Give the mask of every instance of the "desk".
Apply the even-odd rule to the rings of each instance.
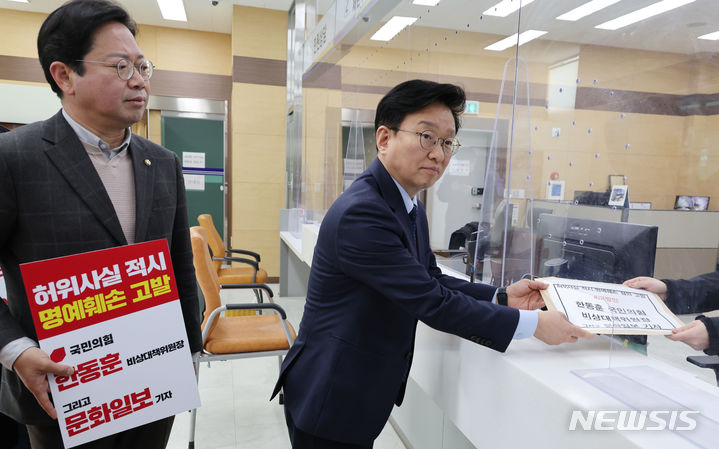
[[[646,357],[604,337],[551,347],[533,338],[513,341],[505,354],[493,351],[452,335],[441,333],[419,322],[417,332],[414,359],[403,406],[393,410],[391,422],[413,449],[530,448],[655,448],[659,449],[697,448],[676,432],[662,431],[568,431],[572,410],[628,410],[627,406],[573,374],[572,370],[644,365],[656,369],[719,400],[719,391],[714,384],[699,380],[687,371],[679,369],[653,357]],[[441,266],[445,274],[464,275]],[[709,379],[714,374],[705,370]]]

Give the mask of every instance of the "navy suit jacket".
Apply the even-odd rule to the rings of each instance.
[[[306,432],[324,438],[353,444],[368,444],[375,439],[385,425],[394,403],[401,404],[412,358],[416,326],[418,319],[436,329],[454,334],[499,351],[504,351],[510,342],[519,320],[519,311],[490,303],[496,287],[468,282],[442,275],[429,246],[428,227],[425,210],[420,203],[417,219],[417,244],[412,234],[409,218],[398,188],[378,158],[334,203],[323,220],[313,258],[304,313],[297,338],[284,361],[274,394],[284,387],[285,403],[297,427]]]
[[[667,293],[666,304],[673,312],[682,314],[706,312],[719,309],[719,271],[709,272],[690,279],[671,280],[667,279],[662,280],[667,286]],[[711,317],[705,323],[710,339],[709,346],[704,352],[711,355],[719,355],[719,317]]]
[[[0,348],[12,341],[24,336],[37,339],[19,268],[19,264],[127,244],[113,205],[85,149],[63,116],[59,113],[45,121],[27,125],[0,135],[0,263],[6,282],[8,303],[0,302]],[[201,350],[200,315],[189,234],[184,185],[179,158],[172,152],[138,136],[133,136],[130,145],[136,192],[136,242],[167,239],[174,270],[190,348],[193,352]],[[47,423],[51,420],[16,374],[3,368],[0,396],[0,411],[23,423],[36,424]]]

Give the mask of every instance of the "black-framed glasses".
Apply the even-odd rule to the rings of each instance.
[[[153,74],[154,66],[149,60],[141,59],[134,65],[128,60],[123,58],[115,63],[90,60],[76,60],[76,62],[83,62],[100,64],[109,67],[115,67],[119,78],[124,81],[130,80],[132,77],[136,68],[140,76],[145,80],[149,80]]]
[[[419,138],[420,145],[425,151],[430,151],[434,150],[439,142],[441,142],[443,152],[446,156],[450,157],[456,154],[461,145],[456,138],[449,139],[449,138],[439,138],[436,133],[430,130],[420,131],[422,132],[405,130],[397,128],[394,128],[395,131],[401,131],[416,134]]]

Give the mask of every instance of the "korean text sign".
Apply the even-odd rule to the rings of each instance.
[[[170,256],[166,239],[141,243],[20,265],[21,271],[40,347],[56,362],[73,366],[76,372],[70,377],[49,375],[48,379],[65,447],[71,447],[185,411],[199,406],[199,396]]]

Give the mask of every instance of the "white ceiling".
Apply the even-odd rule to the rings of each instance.
[[[539,40],[599,45],[690,54],[705,52],[719,52],[719,41],[697,40],[698,36],[719,30],[719,0],[700,0],[655,17],[615,31],[595,29],[594,26],[654,3],[660,0],[624,0],[594,14],[574,22],[555,20],[556,17],[585,3],[590,0],[536,0],[521,10],[521,32],[530,29],[549,31]],[[503,18],[482,15],[483,11],[496,4],[499,0],[443,0],[435,7],[421,7],[413,4],[408,0],[402,0],[389,15],[422,17],[414,24],[427,27],[492,34],[503,37],[517,33],[518,12]]]
[[[549,32],[541,40],[603,45],[690,54],[705,52],[719,52],[719,41],[696,40],[696,36],[719,30],[719,0],[700,0],[643,22],[615,31],[594,29],[595,25],[656,2],[657,0],[624,0],[612,6],[576,22],[559,21],[554,18],[589,0],[537,0],[521,10],[522,29],[537,29]],[[517,31],[517,12],[503,18],[483,16],[482,12],[495,4],[499,0],[442,0],[436,7],[424,7],[411,4],[411,0],[399,0],[396,7],[387,15],[407,15],[421,18],[414,25],[450,30],[467,31],[508,36]],[[218,0],[218,6],[212,6],[209,0],[184,0],[189,22],[176,22],[163,20],[155,1],[148,0],[119,0],[129,11],[137,23],[227,33],[231,32],[232,4],[274,9],[287,11],[293,0]],[[30,0],[30,4],[15,3],[8,0],[0,0],[0,15],[3,8],[50,13],[66,0]],[[305,0],[308,4],[315,5],[321,15],[334,0]],[[373,33],[388,16],[379,21],[372,28]]]
[[[293,0],[219,0],[216,6],[211,5],[210,0],[183,0],[188,18],[188,22],[167,21],[163,19],[156,2],[152,0],[115,0],[128,10],[135,21],[141,24],[226,33],[231,33],[232,9],[233,4],[287,11]],[[65,0],[30,0],[29,4],[18,3],[7,0],[0,0],[0,8],[49,13],[67,1]]]

